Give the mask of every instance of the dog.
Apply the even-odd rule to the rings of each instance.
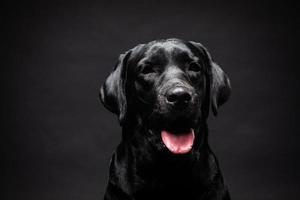
[[[119,56],[119,60],[114,69],[100,89],[100,100],[108,110],[117,115],[122,129],[122,138],[110,161],[109,180],[103,200],[158,200],[162,199],[183,200],[229,200],[230,196],[227,188],[224,183],[217,159],[208,143],[208,136],[207,119],[210,112],[217,116],[219,107],[227,101],[231,92],[231,88],[229,78],[224,72],[212,59],[208,51],[202,44],[191,41],[176,39],[155,40],[146,44],[140,44]]]

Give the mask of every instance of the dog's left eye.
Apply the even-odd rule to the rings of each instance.
[[[155,70],[154,70],[152,65],[148,64],[144,65],[141,71],[142,74],[146,74],[155,73]]]
[[[198,63],[194,62],[191,62],[189,65],[188,70],[191,71],[196,72],[200,72],[201,71],[201,67]]]

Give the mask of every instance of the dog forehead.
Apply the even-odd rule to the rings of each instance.
[[[189,60],[193,60],[197,59],[196,57],[189,48],[189,47],[184,44],[183,42],[175,41],[162,41],[164,42],[159,42],[151,43],[147,44],[149,45],[147,49],[144,54],[143,58],[140,61],[140,63],[146,62],[157,63],[163,64],[164,62],[166,64],[171,62],[175,62]]]
[[[164,54],[162,55],[170,56],[175,53],[178,54],[182,53],[183,54],[187,54],[192,55],[192,53],[190,49],[182,42],[176,41],[174,41],[170,40],[172,41],[167,41],[152,43],[146,52],[146,56],[159,55]]]

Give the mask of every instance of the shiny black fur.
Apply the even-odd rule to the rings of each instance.
[[[211,108],[215,116],[219,106],[226,102],[230,95],[231,88],[228,77],[217,64],[213,62],[209,53],[200,43],[188,42],[177,39],[156,40],[146,44],[141,44],[121,55],[115,68],[101,88],[100,93],[101,101],[108,110],[118,115],[122,130],[122,139],[111,159],[109,179],[104,200],[153,200],[168,199],[177,200],[181,199],[194,200],[230,200],[229,194],[224,184],[217,160],[210,148],[207,141],[208,130],[206,121]],[[164,145],[161,138],[161,130],[168,130],[174,134],[182,132],[191,128],[195,129],[195,140],[192,150],[186,154],[173,154]],[[170,97],[176,88],[180,88],[188,96],[186,100],[175,104]]]

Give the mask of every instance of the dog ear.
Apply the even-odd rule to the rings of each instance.
[[[130,58],[131,50],[130,50],[125,53],[120,55],[119,58],[118,62],[115,67],[113,71],[108,77],[105,82],[100,89],[100,99],[103,105],[110,111],[118,115],[119,121],[121,125],[124,121],[126,115],[127,109],[127,101],[125,89],[127,76],[127,63],[129,56]]]
[[[218,107],[225,103],[229,98],[231,93],[231,88],[230,81],[228,77],[225,73],[216,63],[212,62],[211,65],[212,65],[211,72],[212,79],[211,82],[211,102],[212,110],[215,116],[217,116],[217,111]]]
[[[209,66],[210,70],[209,77],[210,75],[210,102],[213,114],[217,117],[218,111],[217,113],[218,107],[219,107],[223,104],[229,99],[231,92],[231,88],[230,81],[228,77],[225,73],[220,67],[220,66],[215,63],[211,57],[210,53],[208,51],[202,44],[191,41],[190,43],[197,48],[199,53],[203,55],[204,55],[205,63]]]

